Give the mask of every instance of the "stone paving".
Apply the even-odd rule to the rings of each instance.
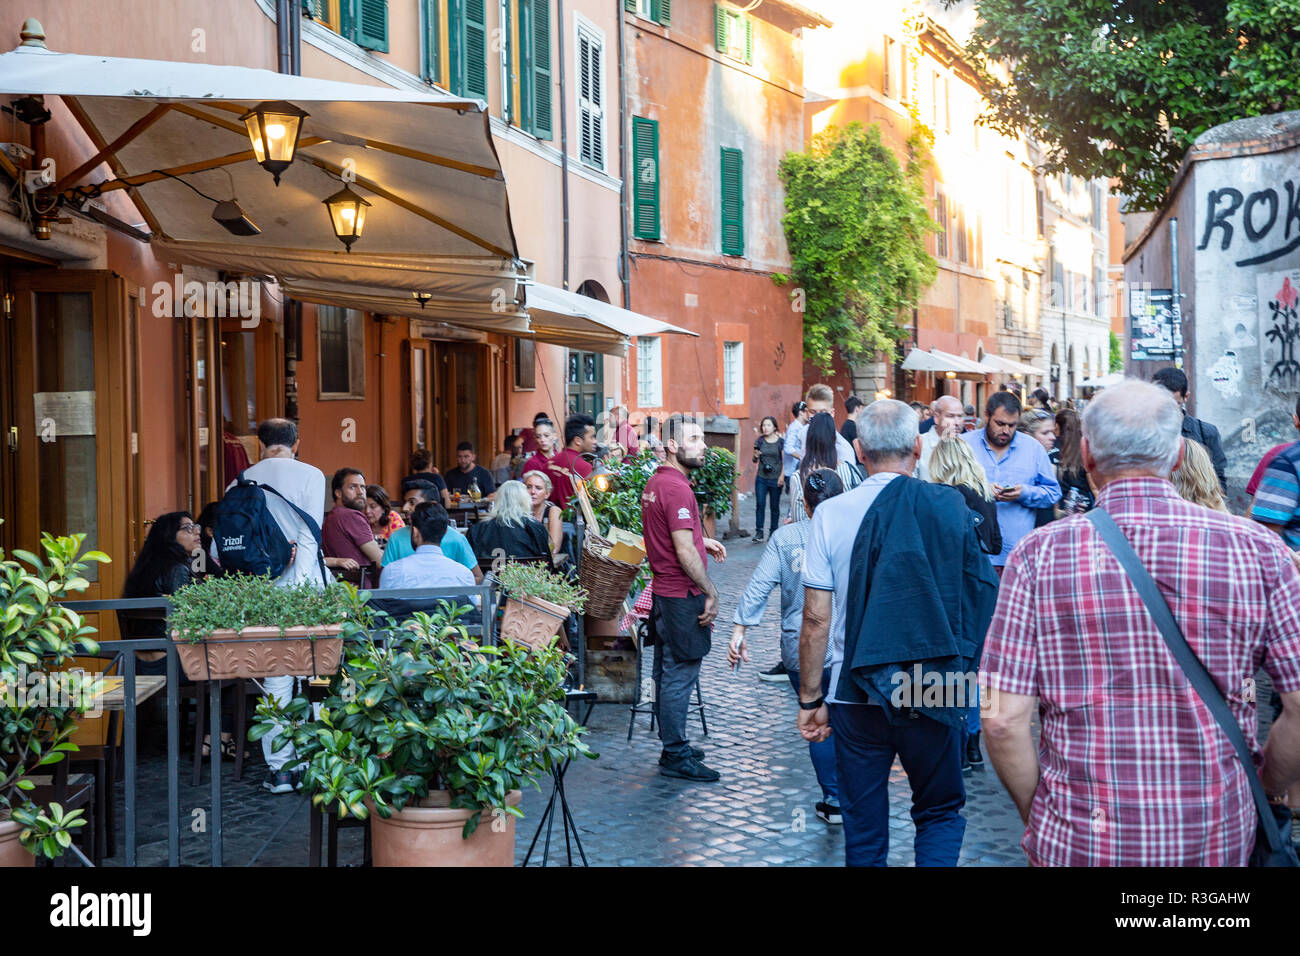
[[[778,660],[778,594],[774,593],[763,625],[749,630],[751,662],[734,675],[725,664],[725,648],[737,599],[762,549],[745,536],[727,541],[729,560],[710,569],[723,600],[713,651],[706,660],[701,679],[709,731],[704,737],[694,721],[693,743],[706,749],[706,762],[723,775],[717,784],[695,784],[658,775],[659,741],[648,729],[648,716],[639,716],[630,743],[627,739],[629,713],[627,705],[598,704],[590,720],[588,742],[601,756],[572,765],[566,779],[570,805],[589,861],[594,865],[696,866],[843,865],[842,830],[817,820],[813,809],[820,796],[804,742],[797,734],[795,696],[788,683],[760,682],[756,674]],[[305,865],[308,861],[308,801],[303,795],[271,795],[260,787],[265,773],[259,745],[253,745],[242,782],[233,782],[233,763],[223,764],[224,865]],[[987,764],[967,774],[967,827],[960,864],[985,866],[1022,865],[1021,826],[1010,800]],[[161,740],[157,736],[141,739],[138,864],[166,865],[166,762]],[[183,751],[181,779],[182,864],[209,866],[210,786],[206,764],[200,787],[191,786],[190,763]],[[911,865],[913,828],[909,815],[910,790],[897,762],[890,781],[891,865]],[[549,779],[542,792],[526,790],[517,838],[517,858],[522,861],[550,794]],[[339,833],[339,861],[345,865],[361,862],[361,830],[349,829]],[[558,819],[552,836],[551,865],[566,862]],[[119,851],[106,865],[123,865],[122,783],[118,784]],[[742,502],[743,526],[752,530],[752,501]]]

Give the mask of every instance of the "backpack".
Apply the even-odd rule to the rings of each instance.
[[[270,485],[246,479],[241,474],[217,504],[213,524],[214,543],[222,570],[278,578],[286,572],[291,560],[292,544],[286,537],[267,506],[266,493],[272,493],[286,502],[297,514],[315,537],[324,583],[328,584],[330,578],[321,555],[321,530],[313,519]]]

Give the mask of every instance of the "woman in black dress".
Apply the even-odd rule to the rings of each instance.
[[[770,512],[770,533],[776,531],[779,523],[779,512],[782,484],[782,468],[784,444],[775,416],[765,416],[760,423],[761,434],[755,440],[752,461],[757,465],[755,481],[756,511],[756,532],[753,540],[756,544],[764,540],[764,518],[765,510]]]
[[[988,555],[999,555],[1002,550],[1002,541],[992,489],[969,444],[958,438],[945,438],[940,441],[931,456],[929,468],[930,481],[955,487],[965,498],[967,506],[976,517],[976,524],[982,550]]]

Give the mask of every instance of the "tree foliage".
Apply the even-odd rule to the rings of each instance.
[[[1109,336],[1109,356],[1108,371],[1111,373],[1122,372],[1124,367],[1124,360],[1122,342],[1119,336],[1112,330]]]
[[[1209,128],[1234,119],[1300,107],[1294,60],[1300,19],[1300,0],[1013,0],[978,0],[979,21],[968,48],[988,84],[988,108],[980,121],[1010,136],[1029,132],[1045,150],[1044,169],[1096,178],[1117,178],[1135,208],[1158,208],[1186,150]]]
[[[787,154],[778,169],[786,190],[784,228],[792,259],[795,303],[804,305],[804,354],[825,371],[830,369],[834,348],[850,363],[873,360],[877,351],[890,350],[907,333],[903,312],[913,307],[936,273],[935,261],[925,252],[925,235],[937,229],[926,207],[922,131],[909,140],[906,164],[902,165],[876,128],[855,123],[843,128],[831,127],[814,137],[807,152]]]

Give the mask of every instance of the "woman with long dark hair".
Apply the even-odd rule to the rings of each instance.
[[[755,481],[756,513],[756,531],[753,541],[757,543],[764,541],[764,519],[765,507],[770,513],[770,534],[778,528],[782,478],[782,467],[784,444],[776,418],[769,415],[760,420],[760,434],[754,442],[753,461],[757,466]]]
[[[366,489],[366,496],[365,514],[381,550],[385,547],[392,533],[406,526],[405,521],[393,507],[385,489],[379,484],[369,484]]]
[[[809,520],[803,499],[803,486],[809,474],[818,469],[829,469],[835,471],[846,491],[854,488],[862,481],[858,471],[848,462],[838,463],[836,447],[837,432],[832,414],[823,412],[814,416],[810,422],[804,438],[803,456],[797,469],[790,477],[790,521]]]
[[[1094,496],[1083,463],[1081,452],[1081,430],[1078,413],[1071,409],[1062,409],[1056,416],[1058,438],[1056,464],[1063,497],[1060,503],[1061,510],[1066,513],[1084,513],[1094,506]]]

